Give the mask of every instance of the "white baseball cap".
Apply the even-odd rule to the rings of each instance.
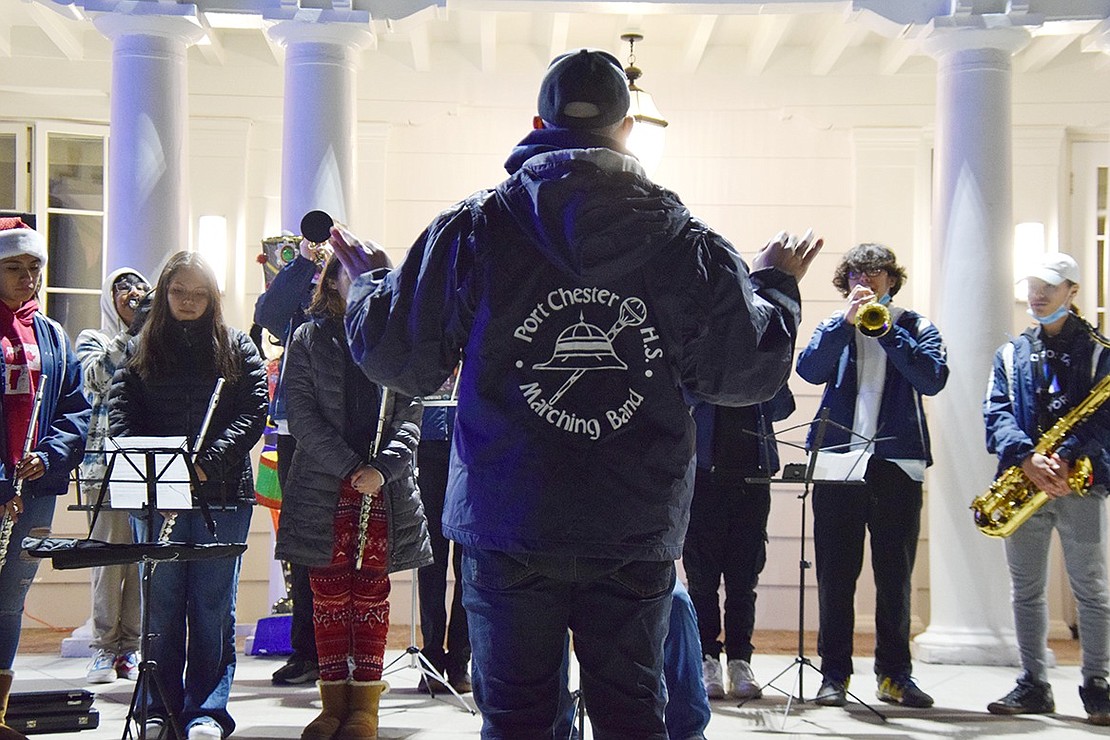
[[[1080,280],[1080,273],[1078,265],[1071,256],[1063,253],[1047,253],[1041,259],[1037,265],[1031,268],[1026,277],[1037,278],[1051,285],[1056,286],[1066,280],[1078,284]]]

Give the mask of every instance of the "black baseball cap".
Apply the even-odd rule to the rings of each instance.
[[[598,129],[617,123],[626,116],[629,105],[628,79],[619,61],[612,55],[603,51],[584,48],[562,54],[552,61],[541,84],[538,100],[538,113],[543,120],[555,126],[572,129]]]

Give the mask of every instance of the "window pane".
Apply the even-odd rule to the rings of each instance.
[[[51,213],[48,217],[48,263],[47,268],[48,284],[53,287],[100,289],[102,280],[102,239],[103,217],[91,215],[72,215]]]
[[[17,181],[16,156],[16,136],[12,134],[0,134],[0,209],[15,210],[17,206],[16,199]]]
[[[104,146],[102,138],[51,134],[48,138],[48,193],[49,207],[99,211],[103,211],[104,171]]]
[[[80,331],[90,328],[99,329],[100,325],[99,295],[84,295],[49,293],[46,302],[46,314],[61,323],[72,341]]]

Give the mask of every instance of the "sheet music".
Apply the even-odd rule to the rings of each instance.
[[[869,460],[872,454],[866,448],[858,450],[845,452],[830,452],[822,451],[818,452],[812,480],[821,481],[862,481],[866,472]]]
[[[180,448],[183,452],[186,448],[186,436],[161,437],[132,436],[108,438],[107,450],[128,450],[117,454],[110,481],[110,505],[112,509],[139,509],[146,505],[147,499],[146,465],[145,454],[135,450]],[[192,497],[189,482],[189,470],[184,456],[180,454],[163,454],[155,454],[155,472],[158,476],[156,488],[156,508],[160,510],[192,509]]]

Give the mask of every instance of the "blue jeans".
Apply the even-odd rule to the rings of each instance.
[[[184,729],[201,718],[211,718],[221,725],[225,737],[234,731],[235,723],[226,709],[236,663],[235,642],[235,604],[241,557],[227,558],[159,563],[152,570],[148,625],[153,636],[147,657],[157,662],[158,674],[165,692],[165,704],[154,691],[149,706],[149,714],[166,717],[167,707],[177,713]],[[212,512],[220,543],[246,542],[252,507],[247,503],[233,510]],[[209,534],[200,511],[183,511],[178,516],[172,532],[171,541],[200,544],[217,541]],[[149,541],[145,521],[133,517],[137,541]],[[161,530],[162,516],[156,515],[155,528]]]
[[[32,557],[22,552],[21,545],[23,539],[34,531],[34,536],[48,536],[53,516],[56,497],[48,495],[24,499],[25,509],[13,527],[7,558],[0,575],[0,668],[11,669],[18,648],[25,598],[42,559]]]
[[[689,594],[682,582],[676,579],[673,591],[668,630],[664,644],[664,675],[668,697],[665,712],[665,723],[670,740],[704,740],[704,731],[711,717],[711,708],[702,678],[702,656],[696,612]],[[563,718],[555,733],[557,738],[573,738],[572,729],[575,719],[573,702],[568,692],[563,704]],[[569,640],[568,653],[563,663],[564,677],[569,671]]]
[[[675,573],[673,561],[634,561],[629,563],[591,558],[553,557],[506,553],[467,547],[463,554],[464,605],[468,613],[473,656],[474,696],[483,717],[482,737],[488,740],[553,738],[564,714],[561,708],[566,691],[564,661],[567,630],[574,632],[576,653],[582,669],[582,691],[597,740],[667,740],[663,716],[666,698],[662,680],[662,656]]]

